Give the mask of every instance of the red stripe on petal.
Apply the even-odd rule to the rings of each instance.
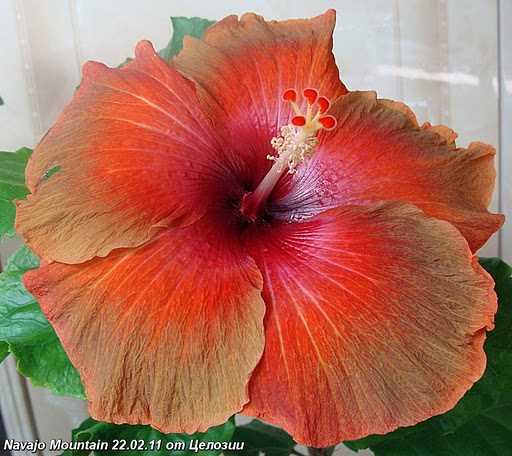
[[[254,228],[244,239],[245,246],[262,271],[265,286],[263,296],[267,305],[265,352],[250,380],[250,402],[243,412],[265,419],[284,427],[298,443],[322,448],[375,433],[383,434],[402,426],[408,426],[451,409],[484,371],[486,362],[483,346],[485,331],[492,329],[496,303],[492,279],[478,264],[460,233],[450,224],[429,217],[412,205],[388,203],[371,208],[352,206],[326,211],[303,223],[283,223],[263,231]]]
[[[24,284],[40,303],[43,311],[53,325],[70,359],[81,375],[90,403],[88,408],[95,419],[117,423],[148,424],[164,433],[204,431],[211,426],[223,423],[247,402],[247,381],[262,353],[264,341],[263,330],[264,304],[261,297],[262,278],[254,263],[241,248],[237,234],[226,225],[226,217],[206,216],[192,226],[171,231],[164,230],[143,246],[115,251],[105,258],[92,260],[79,265],[50,264],[24,275]]]

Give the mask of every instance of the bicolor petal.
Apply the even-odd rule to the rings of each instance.
[[[492,146],[481,143],[471,143],[467,149],[455,147],[455,132],[445,127],[433,127],[429,124],[419,126],[413,113],[403,104],[385,100],[378,100],[374,92],[352,92],[334,102],[329,112],[339,121],[337,127],[332,131],[322,133],[317,151],[309,166],[298,178],[285,180],[276,188],[270,208],[272,213],[279,217],[289,217],[292,213],[296,219],[309,217],[325,209],[343,205],[376,203],[380,201],[405,201],[415,205],[434,217],[448,221],[460,230],[474,251],[481,247],[504,222],[504,216],[489,213],[487,209],[491,199],[495,181],[494,157],[495,151]]]
[[[149,42],[142,42],[136,47],[136,59],[119,69],[111,69],[92,61],[84,65],[84,81],[73,100],[35,150],[26,170],[26,182],[31,194],[26,201],[18,202],[17,228],[29,245],[42,259],[70,263],[76,263],[107,254],[115,248],[137,246],[147,241],[162,227],[179,227],[194,222],[210,208],[234,191],[232,173],[236,157],[227,153],[225,146],[212,127],[210,120],[199,106],[193,84],[157,56]]]
[[[246,158],[247,166],[246,174],[251,177],[253,186],[258,183],[270,166],[265,156],[272,151],[269,141],[279,133],[279,128],[289,122],[291,112],[289,102],[282,97],[288,89],[295,89],[300,92],[312,87],[331,100],[348,92],[340,80],[332,49],[332,33],[335,23],[335,10],[330,10],[322,15],[308,20],[265,21],[262,17],[251,13],[244,14],[239,20],[236,16],[229,16],[210,27],[205,33],[204,41],[185,36],[183,51],[173,60],[173,65],[197,83],[199,97],[204,107],[232,149],[240,156]]]
[[[463,237],[451,224],[430,217],[408,203],[383,203],[372,207],[350,206],[326,211],[302,223],[277,223],[265,231],[252,230],[244,238],[244,244],[262,271],[264,282],[263,296],[267,305],[265,321],[266,344],[264,354],[250,381],[250,401],[244,412],[279,424],[300,443],[317,447],[326,447],[374,433],[387,433],[401,426],[408,426],[449,410],[484,372],[486,361],[483,345],[486,330],[492,329],[497,304],[491,277],[480,267]]]
[[[261,297],[262,279],[257,267],[242,249],[236,233],[218,222],[219,216],[207,215],[191,226],[174,230],[162,230],[151,240],[137,248],[116,250],[104,258],[96,258],[79,265],[48,264],[23,276],[25,285],[40,303],[43,311],[54,327],[70,359],[81,375],[89,402],[89,409],[93,418],[116,423],[148,424],[166,433],[205,431],[208,427],[223,423],[248,401],[247,388],[248,377],[262,354],[264,343],[263,326],[264,304]]]
[[[93,418],[119,423],[148,424],[164,432],[195,432],[223,422],[246,405],[244,411],[283,426],[299,443],[320,447],[413,424],[450,409],[485,371],[484,332],[492,328],[496,304],[492,280],[472,255],[502,223],[504,217],[487,212],[494,183],[493,148],[479,142],[458,150],[454,132],[446,127],[420,126],[406,105],[376,98],[375,93],[348,93],[339,78],[332,51],[333,10],[310,20],[267,22],[257,15],[230,16],[208,29],[204,41],[186,37],[182,53],[170,64],[158,58],[148,41],[138,44],[135,60],[115,70],[93,62],[84,66],[84,81],[73,101],[37,148],[27,167],[28,201],[18,202],[17,227],[31,248],[43,259],[43,267],[25,274],[24,281],[55,328],[69,357],[82,376]]]

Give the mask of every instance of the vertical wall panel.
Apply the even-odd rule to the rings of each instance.
[[[445,72],[446,50],[446,38],[445,33],[446,25],[444,13],[444,0],[399,0],[400,41],[400,65],[395,68],[380,67],[379,71],[384,75],[394,73],[400,81],[402,87],[403,101],[410,106],[418,118],[419,122],[429,121],[434,124],[450,124],[450,112],[445,108],[447,89],[446,82],[441,76]]]
[[[22,0],[27,39],[30,47],[31,62],[32,68],[33,95],[38,112],[37,135],[39,139],[55,122],[62,109],[70,100],[80,79],[80,74],[76,54],[75,42],[73,32],[73,23],[68,0],[46,0],[42,2],[38,0]]]
[[[33,146],[37,140],[37,130],[34,126],[33,117],[39,116],[33,102],[32,104],[34,87],[30,76],[32,72],[30,49],[26,33],[26,24],[21,0],[5,0],[1,5],[0,22],[0,39],[2,54],[0,61],[0,94],[5,104],[0,107],[0,150],[15,150],[24,145]]]
[[[500,123],[501,129],[500,136],[501,190],[501,210],[507,218],[505,228],[500,232],[501,246],[501,256],[510,264],[512,264],[512,147],[512,2],[508,0],[499,0],[500,14],[499,24],[500,64]]]
[[[453,81],[450,85],[450,96],[448,107],[452,115],[451,123],[461,137],[461,142],[466,144],[473,140],[480,140],[498,146],[498,102],[497,85],[498,43],[497,26],[498,22],[497,9],[497,2],[493,0],[481,0],[477,2],[468,2],[463,0],[449,1],[445,0],[447,5],[447,18],[448,22],[447,33],[447,69],[452,76]]]
[[[459,133],[458,145],[466,146],[473,141],[487,142],[497,148],[499,141],[498,97],[497,89],[498,41],[497,27],[498,21],[497,2],[493,0],[483,0],[476,2],[469,2],[462,0],[446,1],[447,37],[447,69],[454,81],[450,84],[448,109],[451,117],[450,126]],[[480,256],[499,256],[499,235],[495,234],[479,252]],[[497,185],[491,205],[491,212],[499,212],[499,186]],[[499,163],[497,158],[496,163],[497,168]]]
[[[338,9],[338,20],[334,38],[334,50],[340,70],[341,78],[349,90],[375,90],[380,97],[397,99],[401,97],[401,85],[395,74],[383,76],[379,71],[379,67],[390,67],[395,68],[399,63],[399,26],[397,14],[398,9],[397,1],[393,0],[382,2],[370,0],[355,2],[342,2]]]
[[[0,366],[0,384],[2,393],[0,396],[0,405],[7,438],[19,441],[34,441],[39,438],[34,420],[31,404],[27,394],[27,382],[16,370],[16,361],[13,359],[6,359]],[[16,452],[16,456],[31,456],[31,452],[29,450]],[[0,449],[0,454],[3,454],[3,445]],[[0,445],[4,444],[0,440]]]

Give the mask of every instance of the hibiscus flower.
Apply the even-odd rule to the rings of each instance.
[[[240,411],[281,425],[300,443],[321,447],[415,423],[450,409],[484,372],[486,361],[483,347],[486,331],[492,328],[496,305],[492,279],[478,264],[474,252],[501,226],[504,217],[487,212],[494,184],[493,147],[475,142],[466,149],[456,148],[453,130],[419,124],[404,104],[377,99],[374,92],[349,92],[340,80],[332,50],[333,10],[313,19],[267,22],[253,14],[228,17],[209,28],[203,41],[186,36],[183,51],[169,64],[158,57],[147,40],[138,44],[135,59],[117,70],[92,61],[83,66],[83,83],[71,103],[35,150],[26,171],[29,200],[18,202],[17,228],[44,263],[24,276],[25,286],[38,300],[83,380],[93,418],[118,423],[148,424],[166,433],[203,431]]]

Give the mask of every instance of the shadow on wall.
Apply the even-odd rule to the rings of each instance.
[[[5,428],[3,424],[3,418],[2,420],[1,409],[0,412],[0,442],[5,442],[7,437],[6,438],[6,433]],[[3,445],[0,448],[0,456],[11,456],[11,452],[9,451],[4,450]]]

